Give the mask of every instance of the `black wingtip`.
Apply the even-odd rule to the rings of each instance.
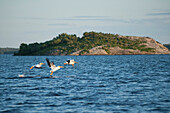
[[[48,58],[46,58],[47,63],[49,67],[51,67],[50,62]]]

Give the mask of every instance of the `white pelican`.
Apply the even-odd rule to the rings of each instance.
[[[42,68],[42,65],[44,65],[44,63],[40,63],[38,64],[33,66],[29,69],[35,68],[39,68],[38,69]]]
[[[24,74],[20,74],[17,76],[21,77],[24,77]]]
[[[46,60],[48,64],[51,69],[50,73],[51,72],[50,76],[51,74],[52,76],[53,72],[54,72],[60,69],[61,68],[65,68],[62,66],[58,66],[56,67],[52,61],[51,63],[47,57]]]
[[[70,60],[67,60],[64,64],[64,65],[68,64],[73,66],[71,67],[74,67],[74,64],[79,62],[74,61],[74,59]]]

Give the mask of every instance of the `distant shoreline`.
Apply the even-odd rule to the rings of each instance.
[[[13,54],[19,51],[19,48],[10,48],[6,47],[8,48],[0,48],[0,54]]]

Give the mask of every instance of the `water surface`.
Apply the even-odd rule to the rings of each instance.
[[[126,55],[104,56],[23,56],[1,55],[0,56],[1,63],[0,64],[0,112],[18,113],[41,112],[55,112],[82,113],[80,112],[90,113],[97,112],[95,113],[129,112],[137,113],[138,112],[170,112],[170,55]],[[50,68],[46,64],[42,70],[36,69],[29,70],[31,66],[42,62],[46,63],[45,58],[48,58],[56,64],[62,66],[65,61],[70,58],[74,58],[78,63],[74,67],[70,66],[66,66],[53,74],[54,78],[49,78],[50,74]],[[18,77],[19,74],[25,74],[23,78]]]

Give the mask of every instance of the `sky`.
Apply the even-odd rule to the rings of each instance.
[[[145,36],[150,37],[163,44],[170,43],[170,0],[0,0],[0,47],[8,47],[19,48],[20,44],[25,43],[44,42],[52,39],[62,33],[72,34],[76,34],[77,36],[82,37],[83,33],[92,31],[99,32],[117,34],[129,36]]]

